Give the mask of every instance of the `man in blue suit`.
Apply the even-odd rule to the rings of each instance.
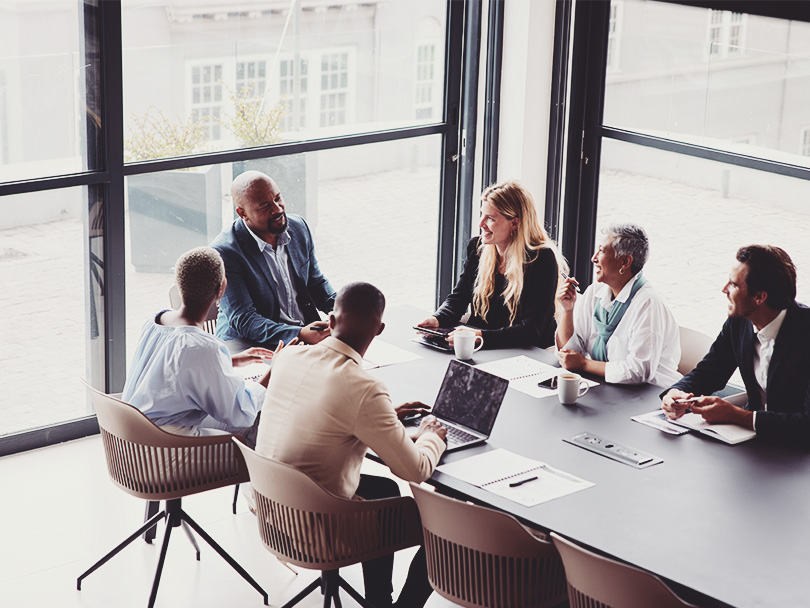
[[[304,219],[296,215],[287,216],[281,191],[273,179],[260,171],[246,171],[235,178],[231,187],[231,195],[239,218],[210,244],[221,255],[225,265],[227,288],[221,300],[217,322],[217,336],[224,341],[236,341],[241,348],[244,344],[276,347],[279,339],[287,343],[296,337],[304,343],[315,344],[330,334],[328,323],[321,321],[318,310],[328,313],[334,307],[335,291],[320,270],[315,256],[311,232]]]
[[[670,418],[679,418],[689,407],[710,423],[730,423],[756,430],[759,436],[781,440],[794,440],[806,444],[810,443],[810,309],[796,302],[796,269],[788,254],[778,247],[751,245],[739,249],[727,283],[723,289],[729,301],[728,319],[709,352],[693,371],[671,387],[662,397],[662,406]],[[748,401],[745,408],[738,407],[711,393],[723,389],[737,367],[745,385]]]

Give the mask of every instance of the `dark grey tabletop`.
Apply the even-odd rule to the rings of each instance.
[[[555,396],[538,399],[509,388],[488,445],[447,455],[443,463],[498,446],[544,462],[594,483],[595,487],[529,508],[437,472],[431,482],[511,513],[529,524],[553,531],[631,563],[698,592],[715,603],[743,607],[768,606],[810,606],[810,540],[810,451],[770,444],[757,439],[733,446],[696,434],[673,436],[632,421],[630,417],[660,408],[659,387],[608,385],[601,381],[573,406],[561,406]],[[421,359],[371,371],[386,382],[395,403],[417,399],[432,404],[451,356],[413,342],[410,326],[425,316],[414,309],[400,309],[387,313],[383,340],[421,355]],[[586,430],[664,459],[663,463],[639,470],[563,442]],[[522,354],[556,365],[554,354],[538,349],[481,350],[476,354],[472,364]]]

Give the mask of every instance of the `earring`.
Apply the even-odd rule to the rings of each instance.
[[[620,268],[619,271],[620,274],[623,274],[624,273],[624,269],[622,268]]]

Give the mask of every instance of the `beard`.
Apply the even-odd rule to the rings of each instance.
[[[277,217],[271,218],[268,222],[268,231],[272,234],[282,234],[287,228],[288,224],[286,214],[285,212],[281,212]],[[281,220],[280,224],[276,223]]]

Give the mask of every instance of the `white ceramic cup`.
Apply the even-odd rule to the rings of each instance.
[[[561,404],[566,405],[572,405],[576,403],[579,397],[584,396],[588,391],[589,387],[586,381],[582,379],[579,375],[572,372],[562,372],[557,377],[558,396]]]
[[[483,337],[477,335],[474,331],[468,330],[457,330],[453,336],[455,356],[461,360],[468,360],[472,358],[473,354],[482,348],[483,344]],[[480,343],[476,344],[480,339]]]

